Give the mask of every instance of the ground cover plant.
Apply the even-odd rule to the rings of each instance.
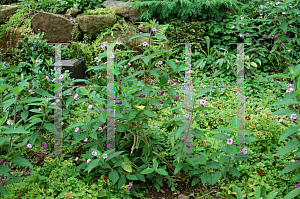
[[[206,188],[197,190],[193,193],[180,190],[182,194],[203,198],[299,198],[300,139],[298,130],[299,112],[300,65],[297,43],[299,7],[296,1],[277,1],[270,5],[251,2],[244,7],[256,7],[262,18],[254,19],[252,13],[247,13],[243,8],[225,18],[221,27],[210,28],[219,23],[211,22],[201,33],[201,45],[192,50],[193,86],[193,94],[194,98],[192,115],[184,115],[184,90],[176,83],[172,85],[168,82],[175,79],[180,83],[184,82],[185,51],[172,44],[170,50],[162,50],[163,43],[152,48],[148,42],[139,45],[144,46],[144,54],[137,54],[116,39],[113,44],[113,55],[108,52],[108,41],[102,41],[100,50],[88,67],[90,85],[107,85],[107,56],[115,59],[115,118],[113,122],[116,132],[106,132],[108,124],[112,122],[107,120],[107,95],[105,87],[96,86],[63,88],[59,99],[53,98],[55,91],[55,81],[60,81],[64,84],[71,84],[75,81],[69,77],[69,71],[63,71],[57,80],[47,67],[51,61],[47,60],[43,52],[35,53],[28,50],[20,51],[29,59],[8,62],[2,61],[0,87],[1,104],[0,171],[0,192],[2,198],[146,198],[148,187],[160,192],[166,187],[170,188],[174,196],[178,196],[177,181],[187,183],[192,186],[201,185]],[[245,46],[245,147],[242,152],[251,156],[247,158],[233,157],[229,154],[236,153],[236,126],[237,88],[228,86],[236,82],[236,47],[230,43],[239,41],[253,44]],[[63,154],[72,157],[50,158],[47,154],[53,154],[54,144],[54,108],[61,103],[62,113]],[[158,28],[167,26],[157,25],[155,19],[141,24],[149,27],[149,34],[133,36],[131,40],[141,36],[168,41],[164,35],[154,34]],[[180,33],[176,30],[186,25],[185,30],[198,31],[202,28],[197,22],[191,25],[175,19],[173,25],[178,22],[184,25],[171,27],[174,37],[168,39],[176,41],[176,33],[186,38],[186,33]],[[194,155],[201,154],[200,158],[178,157],[174,155],[183,154],[183,148],[186,143],[191,148]],[[115,136],[115,153],[123,157],[109,157],[111,147],[106,144],[107,136]],[[39,35],[36,40],[23,39],[24,49],[44,44]],[[183,127],[187,121],[190,125],[190,131],[193,138],[189,144]],[[76,53],[64,48],[63,56],[75,57]],[[26,177],[20,172],[21,168],[27,168],[31,174]],[[217,191],[205,191],[209,185],[217,187]],[[216,41],[224,31],[224,40]],[[179,42],[190,42],[179,37]],[[237,35],[229,38],[230,31]],[[271,76],[265,72],[274,72]]]

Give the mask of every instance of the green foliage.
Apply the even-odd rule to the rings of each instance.
[[[217,11],[221,8],[219,7],[232,8],[233,5],[236,9],[241,3],[235,0],[212,1],[202,0],[194,0],[190,1],[186,0],[175,1],[170,0],[166,1],[135,1],[132,5],[132,7],[138,8],[141,10],[140,15],[140,20],[144,20],[149,21],[149,19],[156,17],[159,21],[163,21],[170,16],[181,17],[186,20],[192,16],[195,18],[203,12],[211,17],[218,15]]]

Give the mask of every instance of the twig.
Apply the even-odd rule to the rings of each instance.
[[[200,197],[201,198],[202,198],[207,195],[214,192],[218,192],[216,191],[212,191]]]

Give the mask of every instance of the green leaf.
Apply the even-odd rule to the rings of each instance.
[[[288,193],[283,199],[291,199],[297,197],[295,196],[299,196],[300,192],[300,187],[298,188],[297,188]]]
[[[170,122],[176,120],[184,120],[186,118],[182,117],[177,117],[175,118],[171,118],[173,119],[169,120]]]
[[[6,166],[2,165],[0,165],[0,175],[5,174],[6,174],[12,170]]]
[[[124,160],[121,166],[126,172],[130,172],[131,174],[132,170],[131,161],[128,159],[130,158],[124,157]]]
[[[233,191],[237,193],[237,195],[236,193],[237,199],[243,199],[242,193],[240,189],[235,185],[233,187]]]
[[[119,180],[118,183],[118,189],[122,189],[121,188],[126,182],[126,178],[124,174]]]
[[[54,124],[52,123],[44,123],[43,127],[47,130],[51,132],[52,133],[54,133]]]
[[[196,185],[200,180],[201,179],[197,176],[193,178],[192,182],[192,186]]]
[[[233,130],[227,127],[223,127],[219,128],[211,131],[227,131],[234,132],[237,130]]]
[[[98,116],[98,119],[103,123],[107,122],[106,121],[106,113],[105,112],[101,112]]]
[[[105,65],[106,66],[100,65],[101,66],[96,66],[92,67],[85,71],[87,72],[91,70],[97,70],[106,69],[107,71],[107,66]],[[101,59],[99,56],[97,57],[100,59]],[[104,55],[103,57],[105,57]],[[107,56],[107,55],[106,54],[106,56]]]
[[[21,114],[21,119],[22,117],[23,121],[26,121],[27,117],[28,119],[29,111],[23,111]]]
[[[20,93],[20,88],[18,87],[14,87],[13,92],[16,96]]]
[[[157,68],[150,70],[150,74],[156,77],[160,77],[160,74]]]
[[[97,132],[96,131],[91,133],[90,132],[89,136],[94,139],[97,140],[98,139],[97,136]]]
[[[169,75],[167,73],[163,73],[161,78],[160,81],[160,85],[164,85],[168,83],[168,81]]]
[[[288,109],[282,109],[274,112],[270,115],[268,116],[270,117],[274,115],[285,115],[289,116],[294,113],[292,110]]]
[[[5,185],[11,184],[17,182],[18,182],[24,179],[24,177],[15,177],[13,178],[8,180]]]
[[[216,171],[212,176],[212,185],[213,185],[219,181],[217,180],[220,180],[222,176],[222,172],[220,171]]]
[[[146,33],[142,35],[137,35],[132,37],[127,41],[130,41],[132,39],[144,37],[148,37],[151,35],[148,33]]]
[[[5,116],[0,120],[0,126],[2,126],[2,125],[7,119],[9,112],[6,112]]]
[[[210,92],[214,90],[212,89],[201,89],[199,93],[196,98],[198,99],[198,98],[203,96],[204,95],[208,92]]]
[[[143,61],[144,61],[147,66],[151,58],[151,56],[145,56],[143,57]]]
[[[46,99],[43,98],[31,97],[30,97],[28,98],[26,98],[19,102],[20,103],[29,103],[39,101],[41,102]]]
[[[148,174],[153,173],[154,169],[152,168],[148,168],[146,169],[145,169],[141,172],[139,173],[144,174]]]
[[[239,177],[240,175],[239,170],[235,167],[229,167],[229,172],[234,176],[235,176]]]
[[[0,186],[0,193],[4,195],[10,195],[6,188],[4,186]]]
[[[297,81],[297,85],[296,90],[299,91],[300,89],[300,76],[299,76]]]
[[[84,134],[79,134],[81,135],[77,136],[75,141],[73,141],[71,145],[74,145],[81,141],[88,136],[88,133],[82,133]]]
[[[180,135],[184,130],[184,126],[182,126],[178,128],[171,133],[170,136],[174,136],[173,135],[175,136],[175,140],[176,138],[177,140]]]
[[[139,173],[137,175],[138,180],[145,182],[146,182],[145,179],[144,175],[143,175]]]
[[[156,118],[155,114],[152,112],[148,110],[143,110],[143,113],[148,116],[151,117]]]
[[[127,117],[127,121],[129,121],[134,118],[136,117],[137,112],[135,111],[131,111],[129,114],[128,119]]]
[[[3,106],[3,110],[5,110],[9,107],[14,103],[15,103],[16,99],[10,99],[6,101],[2,104]]]
[[[204,133],[200,130],[198,129],[192,129],[192,135],[193,135],[198,138],[198,137],[203,136],[205,137]]]
[[[267,78],[291,78],[291,77],[285,74],[275,74],[273,75],[265,77]]]
[[[296,100],[282,100],[284,101],[277,102],[268,106],[268,107],[275,106],[279,106],[282,105],[280,106],[284,105],[297,104],[298,104],[300,103]]]
[[[19,157],[17,157],[11,160],[14,164],[16,164],[22,166],[28,166],[32,169],[33,169],[33,165],[25,158]]]
[[[163,39],[167,41],[168,41],[168,40],[165,35],[160,34],[152,37],[154,38]]]
[[[30,140],[30,144],[33,145],[34,145],[35,142],[37,137],[38,137],[38,131],[36,131],[31,135]]]
[[[155,170],[156,172],[162,175],[168,175],[167,171],[163,169],[160,168],[160,169]]]
[[[296,138],[294,138],[290,140],[280,151],[275,154],[275,156],[281,156],[299,147],[299,144],[298,146]]]
[[[75,98],[69,97],[66,102],[66,106],[67,110],[70,104],[71,104],[74,99]]]
[[[260,199],[261,193],[261,191],[259,185],[255,190],[254,194],[254,198],[256,199]]]
[[[283,174],[288,173],[300,167],[300,162],[294,162],[290,164],[284,168],[278,176],[278,177],[282,175]]]
[[[13,129],[5,129],[7,130],[1,133],[4,134],[17,134],[21,133],[25,134],[30,133],[30,131],[26,131],[23,126],[18,126],[17,128]]]
[[[179,162],[176,166],[175,168],[174,175],[178,173],[182,168],[183,164],[182,162]]]
[[[155,169],[157,169],[158,165],[158,163],[155,159],[153,165],[154,170]]]
[[[220,133],[222,134],[217,134],[211,137],[213,138],[221,140],[226,140],[230,139],[230,136],[229,136],[225,134],[224,134]]]
[[[165,62],[173,69],[174,71],[176,67],[176,64],[173,62],[175,61],[169,60]]]
[[[97,167],[98,164],[100,160],[98,157],[97,159],[93,159],[88,165],[87,167],[88,171],[89,174],[90,172],[93,168]]]
[[[286,20],[285,20],[281,22],[281,27],[284,33],[286,33],[287,32],[288,24]]]
[[[41,95],[45,97],[50,97],[50,98],[54,96],[52,95],[43,89],[41,88],[37,88],[39,89],[35,89],[34,92]]]
[[[279,192],[276,192],[275,190],[271,192],[266,198],[267,199],[274,199],[275,197],[278,193]]]
[[[284,131],[279,140],[278,143],[280,142],[292,134],[298,132],[298,131],[300,127],[296,126],[293,126],[288,129],[289,130]]]
[[[109,174],[108,176],[110,180],[112,180],[114,184],[118,181],[119,177],[119,175],[116,171],[112,170]]]
[[[136,176],[135,175],[131,175],[128,173],[127,175],[126,173],[126,178],[130,180],[138,180]]]
[[[203,186],[204,186],[207,181],[209,185],[210,183],[211,185],[211,175],[206,172],[204,172],[203,174],[202,172],[201,179]]]

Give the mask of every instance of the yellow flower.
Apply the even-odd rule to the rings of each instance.
[[[39,171],[40,169],[41,168],[36,169]]]
[[[137,106],[135,105],[133,106],[139,109],[142,109],[143,110],[145,106]]]
[[[267,89],[267,93],[273,93],[273,91],[269,89]]]

